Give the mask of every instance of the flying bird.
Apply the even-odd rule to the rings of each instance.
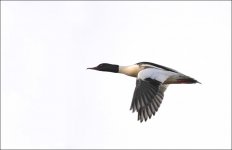
[[[91,68],[86,69],[91,69],[99,71],[103,71],[124,74],[132,77],[136,77],[136,85],[133,96],[131,105],[130,110],[138,112],[138,120],[141,122],[145,120],[150,119],[158,110],[163,99],[165,91],[169,84],[185,84],[200,83],[200,82],[173,69],[157,64],[149,62],[140,62],[133,65],[125,66],[121,66],[112,64],[104,63],[98,65],[98,66]]]

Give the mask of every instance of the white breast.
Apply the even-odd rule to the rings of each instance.
[[[139,72],[138,74],[138,78],[143,80],[147,78],[150,78],[158,81],[163,83],[166,79],[172,76],[176,75],[176,73],[170,71],[166,71],[161,69],[153,68],[149,68],[145,69]]]
[[[141,69],[140,69],[138,65],[132,65],[130,66],[119,66],[119,73],[121,73],[129,76],[136,77],[137,77],[137,76]]]

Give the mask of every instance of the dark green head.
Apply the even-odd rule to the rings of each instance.
[[[98,66],[92,68],[88,68],[86,69],[91,69],[101,71],[111,72],[118,73],[119,69],[119,66],[117,65],[105,63],[101,63],[103,64],[99,64]]]

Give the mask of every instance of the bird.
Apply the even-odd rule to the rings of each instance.
[[[121,66],[113,64],[106,63],[102,63],[95,67],[87,68],[94,70],[115,73],[119,73],[136,78],[136,84],[130,108],[133,112],[137,111],[138,115],[138,121],[142,122],[146,121],[156,114],[161,104],[164,97],[164,93],[167,88],[169,84],[189,84],[200,83],[195,79],[181,73],[176,70],[155,63],[147,62],[140,62],[135,64],[126,66]]]

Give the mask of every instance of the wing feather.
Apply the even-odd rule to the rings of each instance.
[[[149,78],[144,80],[140,79],[137,79],[136,82],[136,86],[133,97],[131,105],[131,108],[133,112],[136,111],[138,112],[138,120],[142,122],[143,121],[145,120],[146,121],[147,119],[152,117],[158,110],[162,102],[162,100],[164,96],[164,92],[166,89],[167,85],[165,85],[160,82]]]

